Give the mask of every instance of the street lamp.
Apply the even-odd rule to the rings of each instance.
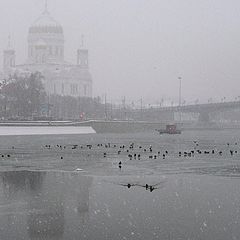
[[[183,84],[181,82],[182,78],[180,77],[178,77],[179,83],[179,117],[180,119],[179,119],[181,123],[181,109],[180,110],[181,104],[181,86],[182,88],[181,84]]]
[[[178,77],[179,81],[179,108],[181,105],[181,82],[182,78],[180,77]]]

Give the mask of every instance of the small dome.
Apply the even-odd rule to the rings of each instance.
[[[44,11],[40,17],[33,23],[29,30],[29,33],[63,33],[63,30],[61,25],[56,21],[52,18],[48,11]]]

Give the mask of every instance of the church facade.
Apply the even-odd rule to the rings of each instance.
[[[22,74],[36,72],[36,71],[41,72],[44,78],[43,83],[47,94],[52,95],[56,95],[78,97],[92,97],[92,78],[89,71],[88,50],[82,47],[76,51],[76,64],[67,63],[64,59],[64,51],[65,47],[64,42],[64,34],[62,26],[56,21],[52,17],[46,8],[39,18],[30,26],[28,34],[28,53],[27,60],[24,64],[16,65],[15,60],[15,50],[9,46],[8,49],[4,50],[3,57],[3,73],[5,78],[12,74]]]

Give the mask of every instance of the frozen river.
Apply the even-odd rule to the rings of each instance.
[[[240,134],[240,130],[224,130],[220,131],[187,131],[180,135],[171,136],[165,135],[160,136],[155,133],[123,134],[110,134],[6,136],[0,136],[0,240],[17,239],[42,239],[46,240],[61,239],[67,240],[80,239],[96,239],[100,240],[111,239],[131,239],[142,240],[151,239],[214,240],[239,239],[240,233]]]

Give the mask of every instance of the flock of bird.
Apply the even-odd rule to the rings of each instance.
[[[115,143],[107,143],[85,144],[73,144],[63,145],[59,144],[55,145],[47,144],[42,147],[42,149],[49,150],[60,153],[60,159],[63,160],[69,154],[75,154],[79,155],[83,157],[90,157],[92,156],[100,158],[107,158],[118,159],[117,164],[119,169],[121,170],[127,161],[142,160],[155,160],[160,159],[165,160],[168,156],[168,160],[172,158],[193,158],[201,155],[212,156],[210,157],[219,156],[233,156],[237,155],[239,151],[237,142],[233,143],[226,143],[217,145],[211,144],[213,146],[200,144],[198,141],[193,141],[188,143],[188,150],[182,150],[177,152],[172,149],[171,150],[166,148],[164,143],[163,146],[154,144],[154,148],[150,143],[139,144],[131,142],[127,144]],[[133,186],[141,186],[150,191],[151,192],[157,188],[157,186],[147,184],[143,185],[127,183],[128,184],[119,184],[130,188]],[[4,153],[0,153],[1,158],[9,158],[13,155],[16,148],[12,145],[12,150]]]
[[[205,145],[201,144],[197,141],[193,141],[188,143],[189,149],[187,150],[176,151],[165,148],[159,144],[159,146],[154,145],[154,147],[150,144],[139,144],[131,142],[127,144],[105,143],[91,144],[81,145],[75,144],[68,146],[56,145],[55,147],[61,149],[82,150],[82,154],[84,151],[88,157],[92,155],[99,157],[117,159],[117,164],[120,171],[124,166],[127,161],[154,160],[165,160],[166,158],[171,159],[171,157],[178,158],[193,158],[199,156],[219,157],[220,156],[233,156],[238,154],[237,147],[238,143],[232,143],[234,144],[227,143],[216,145],[212,144]],[[128,188],[135,186],[141,186],[150,191],[151,192],[157,188],[157,186],[149,185],[150,184],[141,185],[133,183],[119,184]],[[45,148],[51,149],[51,145],[46,145]],[[63,157],[60,158],[63,159]]]
[[[54,146],[49,145],[45,145],[45,148],[50,149],[56,147],[62,150],[65,149],[78,150],[76,149],[85,150],[89,150],[88,155],[89,157],[91,154],[91,150],[95,151],[99,151],[100,154],[102,149],[103,158],[112,157],[115,155],[122,156],[126,156],[130,160],[141,160],[142,157],[146,157],[150,159],[156,159],[160,157],[164,159],[169,155],[170,151],[166,149],[165,150],[161,149],[153,149],[152,145],[145,146],[133,143],[127,144],[113,144],[109,143],[103,144],[96,144],[96,145],[92,144],[82,145],[75,144],[71,145],[60,145],[58,144]],[[198,141],[193,141],[193,146],[191,150],[184,150],[177,153],[178,157],[193,157],[197,155],[210,155],[208,154],[217,155],[223,156],[224,150],[217,150],[217,146],[215,146],[211,149],[207,148],[208,149],[200,149]],[[230,155],[238,154],[238,150],[234,149],[229,149],[231,143],[227,143],[226,146],[229,148],[225,149],[225,153],[229,152]],[[119,165],[122,165],[122,162],[120,160]],[[238,145],[236,142],[234,145]],[[174,152],[173,155],[177,155]]]
[[[47,144],[42,147],[49,150],[59,150],[64,153],[64,150],[72,150],[71,154],[75,150],[82,150],[82,153],[87,152],[87,156],[96,155],[96,153],[98,157],[102,155],[103,158],[117,157],[122,159],[119,163],[119,167],[121,169],[123,157],[127,157],[128,160],[154,159],[161,158],[165,160],[167,156],[180,157],[193,157],[197,155],[216,155],[221,156],[228,153],[231,156],[238,154],[238,149],[236,149],[237,143],[232,144],[228,143],[221,145],[225,146],[223,150],[218,150],[218,147],[214,144],[211,150],[208,145],[206,149],[202,149],[199,146],[198,141],[193,141],[192,146],[190,150],[186,150],[178,151],[177,153],[168,149],[164,149],[160,146],[154,147],[150,144],[137,144],[132,142],[128,144],[105,143],[91,144],[82,145],[78,144],[60,145],[62,144],[53,145]],[[14,152],[7,151],[9,153],[0,153],[1,158],[10,158]],[[16,147],[12,146],[12,151]],[[236,147],[229,148],[233,145]],[[65,157],[61,156],[60,158],[62,159]]]

